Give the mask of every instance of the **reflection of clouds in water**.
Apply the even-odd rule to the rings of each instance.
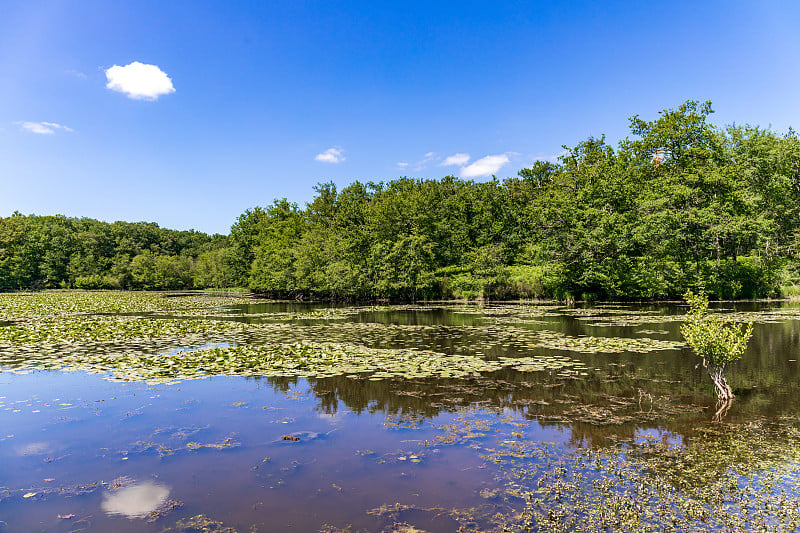
[[[339,423],[345,418],[345,413],[338,412],[332,413],[318,412],[316,416],[320,419],[325,420],[332,424]]]
[[[105,494],[102,504],[102,509],[109,515],[123,515],[129,518],[141,518],[158,509],[166,500],[170,491],[166,486],[156,484],[148,481],[123,488],[117,491]]]
[[[49,443],[45,442],[33,442],[17,448],[18,454],[23,456],[30,455],[43,455],[51,452],[51,447]]]

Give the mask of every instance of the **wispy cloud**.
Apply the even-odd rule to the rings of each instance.
[[[60,124],[49,122],[35,122],[23,121],[21,122],[17,122],[23,130],[33,133],[38,134],[50,135],[54,134],[57,130],[61,130],[71,132],[75,130]]]
[[[501,154],[497,155],[489,155],[477,160],[471,164],[462,168],[460,175],[465,178],[480,177],[485,177],[496,174],[501,168],[510,162],[509,158],[507,154]]]
[[[328,149],[321,153],[318,154],[313,158],[317,161],[327,163],[336,164],[341,162],[346,159],[343,155],[343,150],[337,147],[333,147]]]
[[[406,162],[398,162],[397,161],[396,166],[402,169],[408,168],[409,164],[410,163]]]
[[[441,162],[439,166],[463,166],[467,164],[470,159],[470,155],[466,153],[456,153],[446,158]]]
[[[420,171],[426,169],[428,164],[435,158],[436,154],[435,152],[428,152],[424,154],[422,159],[416,162],[413,166],[413,171]]]
[[[81,79],[86,79],[87,75],[84,73],[80,71],[73,69],[69,69],[65,71],[65,73],[71,76]]]
[[[533,161],[547,161],[555,163],[559,160],[559,158],[567,154],[568,152],[567,150],[563,150],[554,154],[541,152],[528,156]]]
[[[164,95],[176,92],[170,77],[156,65],[144,64],[136,61],[124,66],[115,65],[104,71],[108,81],[107,88],[124,94],[132,99],[153,101]]]

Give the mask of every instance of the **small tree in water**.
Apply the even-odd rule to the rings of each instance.
[[[690,290],[683,296],[690,308],[684,323],[681,327],[681,332],[686,341],[695,353],[703,359],[703,365],[712,379],[719,401],[731,401],[734,397],[733,392],[725,377],[725,366],[740,359],[746,348],[753,329],[752,323],[745,325],[727,324],[718,317],[708,313],[708,297],[702,292],[696,295]]]

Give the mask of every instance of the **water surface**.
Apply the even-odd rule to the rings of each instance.
[[[642,445],[723,450],[714,460],[722,473],[736,470],[737,478],[780,466],[787,470],[782,482],[796,487],[796,461],[800,325],[793,304],[777,302],[720,304],[721,311],[743,320],[781,312],[777,320],[757,322],[746,356],[728,372],[738,398],[720,421],[713,421],[716,407],[707,375],[687,348],[607,352],[566,345],[560,339],[607,337],[681,342],[678,305],[574,307],[509,304],[485,306],[443,304],[355,308],[302,304],[220,305],[213,319],[277,325],[282,329],[226,340],[224,333],[208,340],[215,345],[301,340],[344,342],[374,348],[424,350],[445,355],[475,355],[488,359],[550,355],[566,356],[583,363],[584,371],[567,374],[557,371],[520,372],[509,368],[470,378],[371,379],[340,376],[322,379],[261,376],[241,377],[220,376],[164,383],[107,381],[105,374],[53,371],[0,374],[0,531],[283,531],[494,531],[544,527],[532,497],[560,505],[551,491],[560,484],[590,501],[592,486],[572,477],[577,472],[599,480],[610,473],[589,466],[590,462],[625,456],[620,447]],[[714,485],[690,468],[674,472],[645,453],[635,472],[651,471],[654,485],[668,475],[688,495]],[[557,344],[542,346],[537,333],[558,332]],[[739,449],[748,438],[763,452]],[[159,347],[167,355],[192,346]],[[712,506],[698,492],[693,501]],[[792,512],[795,501],[778,505]],[[148,311],[147,315],[172,316],[176,314]],[[761,487],[766,499],[774,490]]]

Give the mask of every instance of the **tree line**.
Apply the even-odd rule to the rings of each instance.
[[[13,289],[28,286],[88,286],[102,277],[106,285],[134,288],[241,286],[275,297],[348,299],[501,298],[652,299],[675,298],[692,289],[720,298],[748,298],[791,294],[800,283],[800,141],[793,129],[783,135],[755,126],[716,127],[709,121],[711,102],[688,101],[648,122],[636,115],[630,119],[631,136],[612,146],[603,138],[591,137],[566,151],[557,161],[539,161],[504,180],[472,181],[449,176],[439,179],[401,178],[385,182],[355,182],[339,190],[332,182],[316,185],[314,199],[303,207],[284,199],[244,211],[226,236],[164,230],[153,224],[106,223],[57,217],[10,217],[0,220],[0,287]],[[27,238],[25,223],[38,230]]]
[[[230,285],[223,265],[228,243],[228,236],[207,234],[195,231],[179,231],[161,228],[155,223],[104,222],[86,218],[70,218],[62,216],[39,216],[14,213],[11,217],[0,218],[0,290],[61,288],[100,289],[142,289],[146,290],[221,287]]]

